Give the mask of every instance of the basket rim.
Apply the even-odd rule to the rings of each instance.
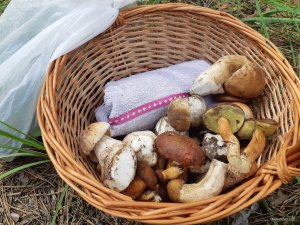
[[[64,140],[58,124],[57,113],[54,106],[56,77],[59,72],[59,67],[67,60],[68,53],[53,62],[49,66],[44,84],[37,105],[37,114],[43,140],[47,152],[51,161],[60,177],[69,185],[84,199],[89,203],[102,211],[112,215],[143,222],[161,224],[191,224],[203,222],[207,222],[225,217],[243,209],[268,195],[280,187],[282,183],[286,183],[296,176],[300,176],[300,169],[296,168],[300,166],[299,117],[299,112],[294,109],[295,124],[293,129],[287,134],[284,142],[276,157],[265,163],[253,178],[243,183],[233,190],[224,194],[208,199],[191,203],[166,203],[138,202],[134,201],[130,198],[105,187],[98,187],[99,184],[93,180],[92,176],[85,173],[87,172],[83,165],[74,165],[71,151]],[[233,16],[227,13],[203,7],[180,3],[170,3],[168,4],[150,5],[138,6],[126,9],[121,11],[119,17],[110,29],[121,26],[128,18],[143,14],[161,11],[168,11],[172,12],[181,11],[207,16],[216,19],[221,22],[239,29],[245,35],[254,40],[279,64],[281,72],[288,83],[292,93],[293,103],[295,109],[300,102],[300,95],[298,90],[300,87],[300,82],[292,67],[272,42]],[[150,211],[140,212],[140,215],[136,216],[131,213],[120,213],[117,209],[123,210],[129,207],[134,207],[151,209]],[[207,216],[202,215],[192,209],[205,205],[209,205],[204,211]],[[82,187],[85,187],[85,183],[89,184],[94,193],[87,189],[83,190],[75,185],[78,184]],[[112,195],[115,201],[110,201],[100,198],[107,194]],[[189,211],[192,216],[185,218],[184,213],[177,213],[181,210]],[[226,208],[232,198],[238,199],[234,204]],[[59,159],[56,159],[53,150],[59,155]],[[263,187],[258,187],[258,183],[263,183]],[[67,165],[64,169],[61,164]]]

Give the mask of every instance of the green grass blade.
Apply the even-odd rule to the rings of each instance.
[[[264,15],[263,17],[259,1],[257,0],[256,1],[256,9],[258,14],[260,18],[262,32],[266,38],[269,38],[269,34],[267,30],[265,21],[264,19]]]
[[[45,150],[45,148],[42,144],[36,143],[38,142],[33,141],[23,138],[17,137],[19,136],[14,135],[2,130],[0,130],[0,135],[3,136],[10,138],[16,141],[18,141],[22,143],[31,147],[37,148],[37,149],[41,150]]]
[[[7,149],[20,152],[25,153],[33,154],[34,156],[48,158],[48,155],[44,153],[29,149],[30,148],[20,148],[14,147],[7,145],[0,145],[0,149],[1,148]]]
[[[300,177],[296,177],[297,184],[299,184],[300,186]]]
[[[296,23],[296,24],[300,23],[300,19],[296,18],[288,18],[272,17],[251,17],[247,18],[242,18],[241,21],[246,22],[261,22],[262,18],[263,18],[264,23],[277,23],[275,22],[282,23]]]
[[[64,187],[64,188],[61,194],[60,194],[58,202],[57,202],[54,214],[52,218],[51,225],[55,225],[56,223],[56,221],[58,214],[62,207],[62,202],[68,190],[69,186],[66,184]]]
[[[41,164],[50,162],[50,160],[42,160],[44,161],[33,162],[35,163],[30,163],[14,168],[4,172],[0,174],[0,181],[1,181],[6,178],[12,175],[13,175],[18,172],[34,166],[39,165]]]
[[[7,127],[27,137],[27,138],[39,143],[42,145],[42,143],[35,138],[31,136],[26,134],[20,130],[0,120],[0,124],[2,124]]]
[[[33,157],[37,156],[31,153],[14,153],[12,154],[7,155],[3,156],[0,156],[0,159],[3,159],[13,157],[24,157],[22,156],[26,157],[31,156],[29,157]]]

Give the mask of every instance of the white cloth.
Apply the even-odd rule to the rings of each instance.
[[[159,107],[160,102],[172,100],[176,97],[179,97],[173,95],[188,93],[193,82],[201,72],[209,67],[209,65],[206,61],[200,60],[194,60],[163,68],[141,73],[115,81],[111,81],[106,84],[104,92],[104,103],[96,109],[95,113],[97,121],[111,122],[112,137],[113,136],[125,135],[131,132],[141,130],[152,130],[157,122],[165,113],[167,108],[167,104],[163,104],[164,106]],[[126,122],[119,121],[125,117]],[[142,112],[137,116],[139,109]],[[116,119],[119,123],[115,123]]]
[[[0,119],[26,133],[36,126],[36,119],[35,114],[37,101],[47,68],[49,63],[64,54],[74,49],[83,44],[105,30],[112,25],[118,15],[119,9],[129,3],[136,2],[134,0],[46,0],[12,0],[3,14],[0,19]],[[4,137],[0,136],[0,145],[9,145],[20,148],[21,144]],[[11,130],[4,126],[0,125],[0,129],[21,136],[20,134]],[[12,151],[0,148],[0,156],[9,154]]]

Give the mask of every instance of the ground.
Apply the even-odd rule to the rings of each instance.
[[[95,209],[84,202],[75,192],[70,189],[65,189],[65,184],[57,175],[51,164],[52,163],[48,163],[25,170],[14,175],[0,183],[0,224],[10,225],[11,224],[52,224],[59,224],[63,225],[68,224],[128,224],[133,225],[138,223],[109,216]],[[297,74],[299,74],[300,52],[300,7],[296,8],[298,1],[283,1],[278,0],[258,1],[252,0],[248,1],[236,0],[231,1],[225,0],[174,0],[173,2],[183,2],[212,8],[228,12],[242,20],[260,32],[274,42],[290,62]],[[276,192],[269,197],[253,205],[246,210],[231,217],[216,222],[211,224],[246,224],[245,217],[249,216],[249,224],[296,224],[300,219],[300,182],[296,180],[291,183],[283,186]],[[8,169],[34,160],[20,158],[12,163],[0,162],[0,173]],[[170,2],[170,0],[148,0],[145,4],[156,4]],[[0,0],[0,14],[5,8],[10,0]],[[62,207],[56,214],[55,210],[60,199],[62,202]],[[64,192],[65,194],[64,198],[60,198]]]

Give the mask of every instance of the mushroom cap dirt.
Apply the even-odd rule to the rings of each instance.
[[[279,125],[278,122],[272,119],[248,119],[247,121],[246,119],[243,125],[237,133],[238,137],[242,139],[251,139],[254,131],[256,127],[258,127],[263,130],[266,137],[268,137],[274,134],[277,129]]]
[[[153,132],[149,131],[137,131],[129,134],[123,139],[123,142],[133,148],[136,154],[138,161],[143,161],[147,162],[150,166],[154,166],[157,162],[157,154],[155,150],[155,146],[154,141],[156,137],[156,136]]]
[[[238,70],[225,82],[224,87],[226,93],[233,96],[244,98],[255,98],[259,96],[263,91],[265,89],[266,83],[265,76],[263,71],[257,64],[253,63],[247,63],[247,64],[242,67],[242,68]]]
[[[97,123],[93,123],[88,126],[81,132],[80,137],[79,143],[81,151],[86,155],[88,155],[92,152],[96,145],[101,139],[104,135],[110,136],[111,134],[110,130],[110,126],[108,123],[102,122],[95,122]]]
[[[237,132],[240,129],[244,122],[244,114],[243,110],[239,107],[235,105],[231,104],[219,104],[209,109],[203,116],[203,121],[207,129],[208,129],[216,133],[220,133],[218,131],[218,119],[222,117],[227,119],[229,122],[231,129],[233,133]]]
[[[199,167],[203,164],[205,159],[205,155],[203,151],[197,143],[191,138],[186,136],[180,135],[174,132],[166,132],[156,137],[155,144],[157,149],[160,155],[166,158],[174,161],[178,163],[185,168],[190,167]]]

